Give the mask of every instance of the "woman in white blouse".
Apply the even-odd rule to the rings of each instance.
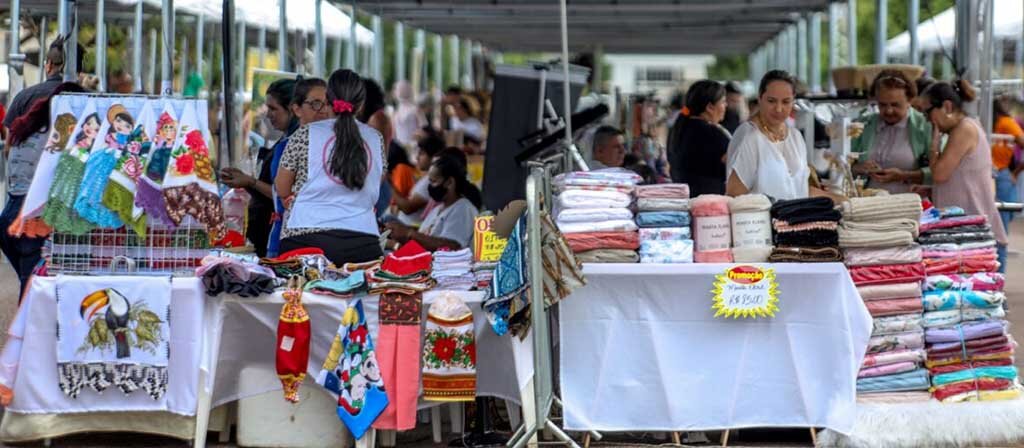
[[[837,196],[816,188],[809,187],[809,170],[805,143],[800,133],[787,122],[792,113],[795,98],[796,80],[783,70],[771,70],[762,78],[759,88],[758,112],[737,128],[728,148],[726,173],[727,179],[726,192],[730,197],[750,193],[763,194],[778,200],[800,199],[810,196]]]

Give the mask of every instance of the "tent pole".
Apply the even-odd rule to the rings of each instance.
[[[197,18],[196,31],[195,54],[196,63],[195,66],[195,72],[201,77],[203,77],[203,69],[204,63],[203,59],[204,43],[203,41],[205,29],[205,13],[201,11]]]
[[[266,53],[266,27],[265,23],[261,23],[258,32],[257,36],[258,54],[258,65],[261,69],[265,67]]]
[[[133,92],[140,93],[144,91],[143,82],[143,71],[142,67],[144,31],[143,24],[143,2],[138,1],[135,8],[134,25],[134,29],[132,42],[133,48],[132,70],[133,74]]]
[[[223,0],[221,25],[222,37],[222,71],[223,119],[220,125],[222,132],[222,139],[220,147],[222,157],[218,159],[229,163],[234,163],[234,151],[240,127],[236,125],[235,109],[236,95],[234,83],[234,69],[236,65],[233,58],[233,44],[232,40],[233,24],[235,19],[234,0]]]
[[[8,97],[12,98],[24,87],[23,70],[25,57],[20,51],[20,44],[21,40],[20,33],[20,0],[11,0],[11,18],[10,41],[8,60],[10,63],[8,68],[9,82],[8,90],[9,94]],[[40,54],[45,54],[47,49],[40,44]],[[39,69],[41,73],[44,71],[44,65],[40,64]],[[40,34],[45,35],[45,27]],[[45,80],[45,73],[43,73],[43,77]],[[43,22],[45,26],[45,18]]]
[[[909,63],[913,65],[919,65],[921,60],[920,56],[918,28],[920,7],[919,0],[908,0],[908,33],[910,38],[909,57]]]
[[[45,63],[45,55],[49,48],[46,39],[46,35],[48,28],[48,18],[44,15],[41,19],[40,29],[41,33],[39,37],[41,51],[39,52],[38,67],[40,67],[39,74],[39,78],[38,82],[44,82],[46,78],[45,70],[43,70]],[[11,91],[8,97],[12,98],[17,93]]]
[[[449,41],[451,54],[449,59],[450,65],[450,74],[452,77],[452,84],[459,85],[461,81],[460,78],[460,66],[459,62],[460,52],[460,41],[458,35],[452,35]]]
[[[287,37],[288,33],[287,28],[287,0],[278,0],[279,4],[279,22],[277,38],[279,65],[279,69],[282,71],[289,71],[287,44]]]
[[[325,44],[323,31],[322,10],[322,0],[315,0],[314,17],[314,57],[313,72],[314,76],[324,78],[325,54],[324,46]]]
[[[855,66],[858,65],[857,30],[857,23],[856,0],[847,0],[847,47],[848,51],[847,56],[847,65]]]
[[[170,96],[173,92],[173,58],[175,46],[174,15],[174,11],[173,0],[162,0],[161,7],[161,34],[162,38],[161,59],[161,80],[160,91],[162,96]]]
[[[107,54],[106,50],[107,46],[107,34],[105,22],[105,0],[97,0],[96,3],[96,65],[95,69],[99,82],[99,92],[107,92]]]
[[[839,3],[831,3],[829,6],[829,33],[828,66],[830,70],[828,78],[829,92],[835,93],[835,87],[831,75],[831,70],[839,66],[839,40],[840,38],[839,23],[841,12]]]
[[[404,25],[400,22],[396,22],[395,25],[395,79],[396,81],[407,80],[408,78],[406,67],[406,42],[404,32]]]
[[[356,1],[352,0],[351,2],[349,38],[348,45],[348,49],[346,57],[346,68],[352,70],[356,70],[357,66],[357,58],[356,54],[357,48],[357,18]]]
[[[814,12],[809,15],[810,24],[809,49],[810,53],[809,76],[808,78],[811,91],[817,93],[822,92],[821,75],[821,14],[820,12]]]
[[[887,39],[887,22],[888,16],[887,12],[888,6],[888,0],[876,0],[875,40],[874,58],[875,64],[885,64],[887,61],[886,47]]]
[[[383,43],[384,41],[382,28],[381,17],[374,14],[371,18],[371,28],[374,34],[373,46],[371,50],[371,72],[373,79],[384,86],[383,71]]]

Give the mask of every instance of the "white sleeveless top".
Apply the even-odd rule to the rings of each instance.
[[[726,179],[734,172],[751,194],[764,194],[778,200],[802,199],[809,197],[809,170],[805,145],[799,130],[789,126],[787,138],[780,142],[772,142],[749,121],[738,127],[728,148]]]
[[[357,122],[368,158],[368,172],[363,187],[359,190],[352,190],[345,186],[341,180],[329,172],[330,163],[335,138],[333,130],[334,119],[309,123],[308,168],[308,179],[297,194],[287,222],[287,228],[318,228],[339,229],[379,236],[374,210],[379,194],[384,165],[382,137],[376,130],[362,123]]]

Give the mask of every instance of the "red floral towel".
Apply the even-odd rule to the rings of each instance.
[[[474,324],[472,312],[465,303],[454,294],[444,294],[433,303],[429,310],[424,340],[422,381],[425,400],[452,402],[474,400],[476,393],[476,357]]]
[[[299,401],[298,390],[306,374],[309,355],[311,329],[308,315],[301,302],[302,288],[289,288],[284,294],[285,303],[280,313],[277,336],[276,358],[275,363],[278,376],[282,383],[285,399],[293,403]]]

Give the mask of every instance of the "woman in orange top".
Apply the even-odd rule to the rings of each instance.
[[[1005,140],[993,140],[992,149],[993,168],[996,173],[996,199],[1005,202],[1017,202],[1018,198],[1016,183],[1018,173],[1024,169],[1024,164],[1019,159],[1011,171],[1014,152],[1013,144],[1024,146],[1024,131],[1010,115],[1003,100],[996,99],[993,103],[993,115],[995,119],[992,133],[1012,136],[1014,142],[1009,142]],[[1000,213],[1004,228],[1008,232],[1008,226],[1013,217],[1012,212],[1002,211]]]

